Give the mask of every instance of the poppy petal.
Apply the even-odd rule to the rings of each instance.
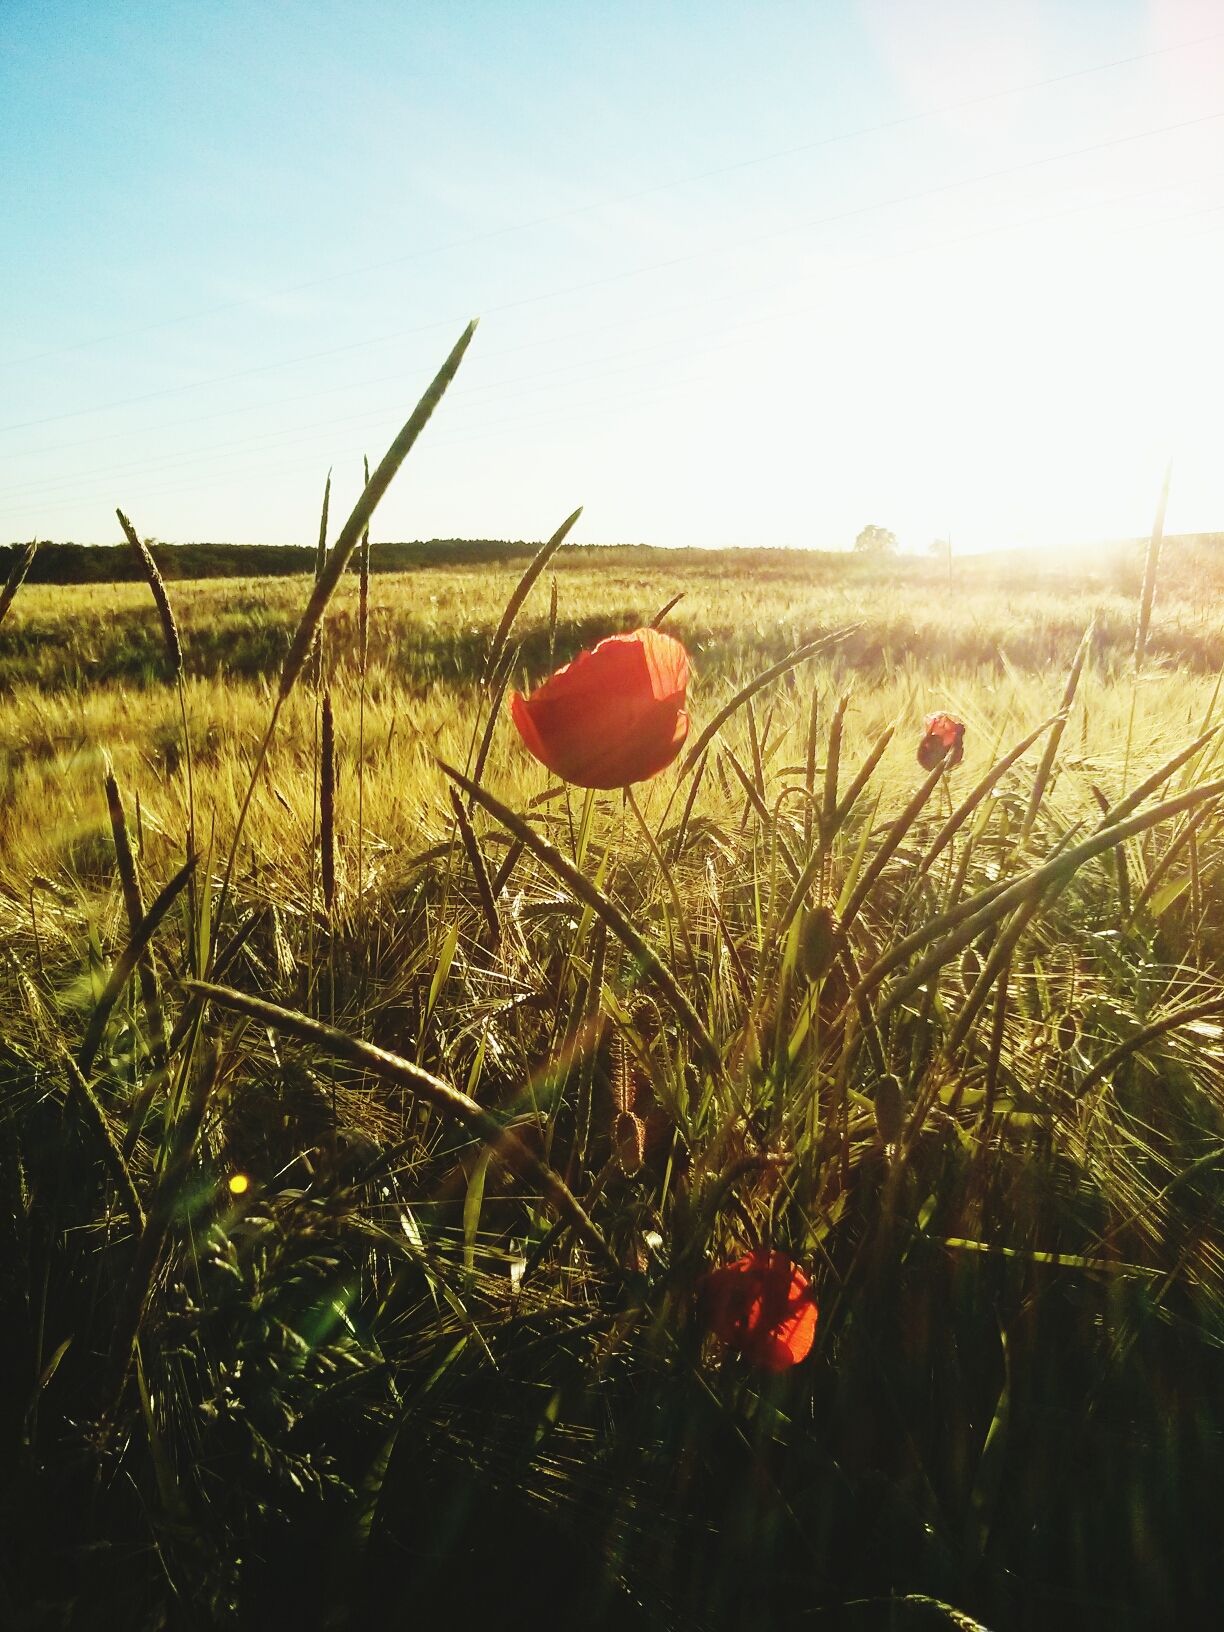
[[[577,785],[606,789],[620,788],[655,775],[675,758],[688,733],[688,717],[684,707],[689,670],[687,654],[680,642],[651,628],[608,638],[560,669],[528,696],[511,694],[511,715],[527,749],[558,776]]]
[[[706,1274],[699,1290],[699,1308],[706,1327],[729,1348],[741,1354],[748,1362],[768,1372],[780,1372],[805,1359],[812,1348],[819,1314],[811,1286],[803,1270],[783,1254],[759,1250]]]

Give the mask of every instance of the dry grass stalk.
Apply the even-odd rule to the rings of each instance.
[[[359,645],[359,692],[357,746],[357,893],[359,912],[364,893],[365,742],[365,722],[367,687],[369,624],[370,556],[370,531],[367,523],[362,535],[359,557],[359,606],[358,623]],[[363,458],[364,483],[368,486],[369,478],[368,458]]]
[[[184,674],[183,650],[175,616],[164,579],[148,546],[137,534],[129,519],[122,510],[117,509],[116,514],[123,531],[142,568],[158,613],[171,674],[176,679]]]
[[[671,596],[654,615],[650,621],[649,627],[659,629],[671,612],[684,597],[685,592],[681,591]]]
[[[1078,647],[1069,672],[1062,699],[1033,784],[1027,809],[1021,826],[1020,843],[1027,842],[1051,780],[1058,751],[1091,645],[1095,624],[1090,621]]]
[[[467,813],[458,792],[453,787],[450,791],[450,798],[464,847],[471,865],[479,899],[489,931],[492,944],[495,948],[499,944],[501,930],[495,895],[483,856]]]
[[[239,809],[223,876],[216,916],[220,921],[227,903],[236,859],[249,809],[274,736],[282,708],[306,662],[328,604],[352,558],[380,500],[428,422],[455,375],[474,334],[477,322],[470,322],[365,487],[326,560],[295,633],[283,667],[275,700]]]

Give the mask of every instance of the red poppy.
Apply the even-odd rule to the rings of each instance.
[[[652,777],[674,760],[686,738],[689,722],[685,707],[690,664],[682,643],[650,627],[607,638],[555,672],[528,696],[511,693],[511,715],[524,743],[532,755],[565,781],[585,787],[614,790]]]
[[[948,768],[958,765],[963,757],[963,740],[966,727],[963,723],[944,711],[926,716],[924,723],[924,735],[916,752],[920,766],[929,771],[946,758]]]
[[[817,1304],[807,1276],[785,1254],[759,1249],[704,1276],[699,1288],[699,1309],[706,1325],[722,1342],[758,1368],[778,1373],[803,1360],[811,1350],[817,1325]]]

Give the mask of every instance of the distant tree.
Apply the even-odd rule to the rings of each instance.
[[[855,540],[854,547],[855,552],[877,555],[894,555],[898,549],[898,541],[895,534],[886,528],[871,524],[862,529]]]
[[[947,559],[951,553],[951,543],[949,539],[943,538],[935,538],[928,547],[928,554],[938,559]]]

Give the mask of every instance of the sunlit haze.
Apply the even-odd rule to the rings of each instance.
[[[866,522],[891,528],[911,550],[947,534],[965,551],[1139,535],[1149,526],[1165,464],[1174,462],[1169,531],[1224,529],[1224,354],[1219,267],[1224,225],[1224,10],[1217,0],[830,0],[826,3],[413,4],[6,0],[0,11],[0,206],[7,230],[0,272],[0,543],[31,536],[117,543],[117,503],[145,534],[172,541],[311,542],[329,466],[341,513],[359,489],[362,453],[379,458],[470,316],[482,323],[456,382],[376,517],[376,538],[541,538],[582,503],[581,541],[846,548]]]

